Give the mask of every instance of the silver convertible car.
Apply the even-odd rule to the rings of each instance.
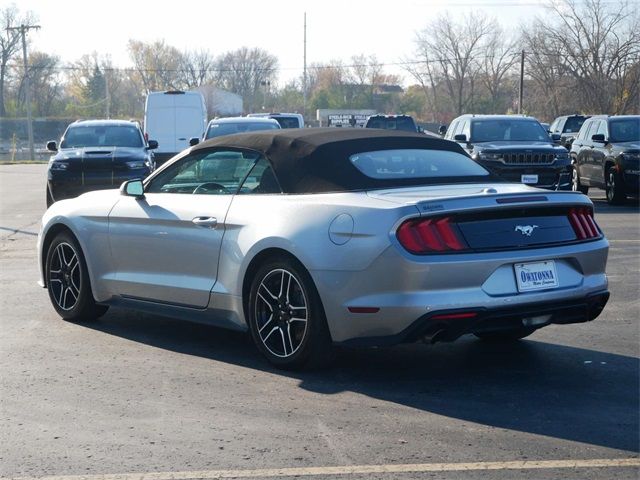
[[[593,219],[593,205],[587,197],[577,192],[553,192],[501,181],[467,156],[456,143],[413,133],[365,129],[292,129],[232,135],[206,141],[181,153],[144,180],[128,180],[117,190],[92,192],[56,203],[45,213],[38,243],[41,279],[58,314],[66,320],[85,321],[99,317],[112,305],[250,332],[257,346],[270,362],[282,367],[306,367],[322,364],[330,355],[333,345],[387,345],[418,340],[449,341],[470,333],[487,340],[516,340],[548,325],[591,321],[600,314],[609,297],[605,269],[609,244]]]

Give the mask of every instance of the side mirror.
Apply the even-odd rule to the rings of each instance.
[[[561,139],[561,134],[555,133],[553,133],[550,135],[553,142],[556,143],[560,143]]]
[[[420,133],[424,133],[424,128],[420,126],[417,127],[417,132]]]
[[[447,126],[445,125],[441,125],[438,130],[438,132],[439,134],[444,136],[446,134],[447,130]]]
[[[46,145],[46,149],[49,151],[56,152],[58,151],[57,145],[55,141],[48,141]]]
[[[605,136],[604,134],[593,134],[591,138],[593,142],[600,143],[606,143]]]
[[[150,150],[157,149],[158,147],[158,142],[155,140],[148,140],[148,144],[147,149]]]
[[[144,189],[143,185],[142,180],[138,179],[134,179],[123,182],[120,188],[120,194],[126,196],[131,196],[140,199],[144,198]]]
[[[198,137],[193,137],[189,139],[189,144],[190,146],[194,146],[199,144],[200,140]]]
[[[466,134],[458,134],[454,136],[454,141],[462,143],[467,143],[467,139]]]

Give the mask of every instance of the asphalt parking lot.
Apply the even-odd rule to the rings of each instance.
[[[607,206],[602,190],[592,191],[597,220],[611,242],[608,270],[612,298],[600,318],[588,324],[548,327],[512,346],[496,346],[466,337],[454,343],[340,351],[335,366],[325,371],[306,373],[281,372],[264,363],[247,336],[218,329],[114,308],[96,323],[80,325],[62,321],[50,306],[46,291],[37,286],[36,238],[45,204],[45,165],[0,165],[0,478],[117,479],[238,478],[380,478],[505,479],[509,478],[569,479],[637,479],[639,474],[640,350],[640,212],[636,203],[618,207]]]

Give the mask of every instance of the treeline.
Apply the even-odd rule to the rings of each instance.
[[[421,120],[446,123],[461,113],[512,113],[518,108],[520,69],[524,65],[524,91],[523,112],[547,121],[562,113],[635,113],[639,112],[640,58],[640,16],[628,3],[614,3],[602,0],[559,0],[550,4],[544,19],[538,18],[516,31],[507,31],[494,20],[477,13],[455,19],[447,15],[439,16],[416,34],[415,51],[399,61],[413,85],[403,89],[401,76],[387,73],[390,66],[378,62],[375,56],[359,55],[349,60],[310,65],[306,73],[282,86],[278,84],[278,58],[262,49],[244,47],[217,55],[207,50],[181,51],[161,41],[147,43],[130,39],[128,49],[133,68],[123,69],[113,65],[108,54],[91,53],[69,64],[46,52],[30,51],[28,61],[33,115],[39,117],[84,117],[141,118],[146,91],[219,88],[242,96],[245,113],[264,110],[306,112],[308,121],[314,118],[317,108],[355,109],[371,108],[381,112],[409,113]],[[15,30],[5,29],[0,32],[0,117],[21,117],[25,116],[25,78],[19,34]],[[35,24],[34,14],[21,14],[14,5],[0,10],[0,24],[10,26]]]

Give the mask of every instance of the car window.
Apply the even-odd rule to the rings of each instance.
[[[592,136],[595,134],[599,126],[599,122],[597,121],[592,121],[587,132],[586,131],[585,140],[587,141],[591,141]]]
[[[138,148],[143,146],[143,139],[140,131],[136,126],[120,125],[116,126],[110,125],[106,126],[79,126],[69,127],[65,134],[60,146],[62,148],[71,148],[94,147],[102,146],[109,147],[125,147]]]
[[[583,125],[580,130],[577,139],[581,140],[585,140],[590,129],[593,123],[593,120],[587,120]]]
[[[205,137],[207,139],[225,135],[240,133],[263,130],[276,129],[280,128],[279,124],[270,122],[227,122],[223,123],[213,123],[209,125]]]
[[[262,156],[255,164],[251,171],[246,177],[239,191],[240,194],[277,194],[282,193],[279,183],[276,178],[275,174],[272,167],[267,159]]]
[[[237,192],[241,184],[258,159],[260,154],[253,152],[247,152],[232,150],[217,150],[213,151],[196,152],[183,158],[160,173],[151,181],[146,190],[149,193],[216,194],[233,194]]]
[[[632,118],[610,120],[610,137],[609,141],[614,142],[629,142],[633,141],[637,142],[640,141],[640,117],[636,117]]]
[[[277,121],[283,129],[290,128],[299,128],[300,126],[299,119],[296,117],[290,117],[281,116],[277,117],[270,117]]]
[[[458,124],[458,120],[454,120],[448,127],[444,137],[447,139],[453,139],[454,132]]]
[[[419,149],[394,149],[365,152],[352,155],[349,158],[352,164],[368,177],[378,179],[424,178],[447,177],[489,176],[488,171],[465,155],[451,151]]]
[[[581,127],[585,123],[586,118],[582,117],[568,117],[562,130],[562,133],[572,133],[579,132]]]
[[[484,119],[474,121],[471,136],[472,141],[477,142],[504,141],[549,141],[549,137],[547,133],[537,121],[500,119]]]
[[[607,122],[602,120],[599,123],[598,130],[597,128],[596,134],[601,134],[605,136],[606,139],[607,135]]]
[[[559,119],[557,119],[550,125],[549,130],[553,133],[559,133],[559,126],[561,122],[561,120]]]

